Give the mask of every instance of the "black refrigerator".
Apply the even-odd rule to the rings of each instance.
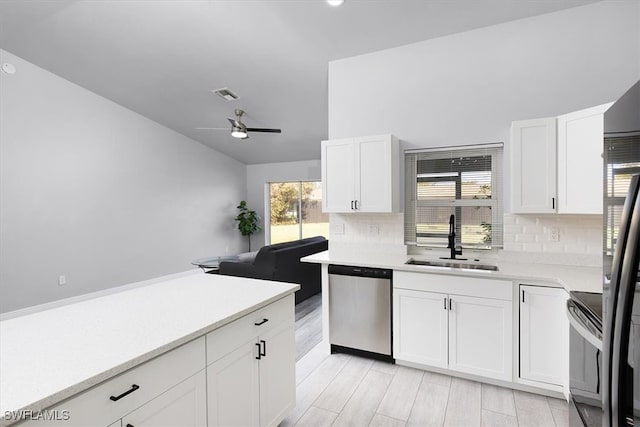
[[[640,259],[640,81],[616,101],[604,115],[604,154],[603,256],[603,329],[602,356],[602,381],[603,425],[614,427],[640,424],[640,284],[639,279]]]

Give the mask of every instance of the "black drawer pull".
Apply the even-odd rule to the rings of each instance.
[[[269,319],[265,318],[263,318],[263,320],[259,322],[254,323],[255,326],[259,326],[267,322],[268,322]]]
[[[264,340],[260,340],[260,342],[262,345],[262,350],[260,352],[260,356],[266,356],[266,342]]]
[[[110,396],[110,400],[115,401],[117,401],[126,396],[132,393],[140,388],[140,386],[133,384],[130,389],[126,391],[118,396]]]
[[[133,425],[128,423],[126,426],[127,427],[135,427]]]

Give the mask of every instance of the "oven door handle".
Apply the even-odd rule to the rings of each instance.
[[[567,299],[567,316],[569,320],[570,324],[584,339],[595,347],[602,352],[602,340],[593,334],[584,323],[585,322],[576,315],[576,311],[580,310],[573,301]]]

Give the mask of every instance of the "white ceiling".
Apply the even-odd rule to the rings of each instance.
[[[0,47],[204,144],[248,164],[315,159],[320,158],[319,141],[327,138],[327,61],[366,53],[594,2],[595,0],[348,0],[339,8],[329,7],[324,0],[230,0],[226,1],[184,0],[94,0],[76,1],[0,0]],[[233,117],[234,108],[246,109],[244,121],[248,127],[280,127],[283,134],[251,134],[248,140],[235,140],[225,131],[202,131],[196,127],[229,127],[226,117]],[[240,100],[227,102],[210,91],[226,86],[240,96]]]

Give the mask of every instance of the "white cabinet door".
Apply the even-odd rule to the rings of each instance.
[[[448,342],[447,331],[448,323],[447,294],[401,289],[394,289],[393,302],[393,338],[394,358],[407,361],[445,368],[447,367],[448,351]]]
[[[558,213],[587,214],[602,214],[603,189],[602,185],[603,163],[602,155],[603,149],[603,114],[612,104],[606,104],[559,116],[557,122],[558,130]]]
[[[322,141],[321,146],[321,165],[322,185],[323,199],[322,197],[323,212],[353,212],[355,197],[355,182],[354,177],[356,161],[355,158],[356,152],[353,139],[345,139],[341,140]]]
[[[520,378],[563,386],[567,373],[568,321],[565,314],[567,294],[564,289],[534,286],[520,286]]]
[[[145,427],[165,426],[186,427],[205,427],[207,423],[206,418],[206,375],[204,369],[198,373],[175,386],[134,411],[122,419],[122,424],[126,426]]]
[[[213,363],[207,367],[207,382],[208,426],[257,426],[259,422],[259,377],[258,350],[255,340],[251,340],[226,356]]]
[[[295,406],[296,392],[295,367],[295,337],[294,326],[289,323],[285,323],[260,336],[260,342],[263,347],[264,354],[259,361],[260,381],[260,426],[276,426],[286,417]]]
[[[359,138],[355,140],[356,147],[355,190],[357,210],[361,212],[392,212],[394,198],[393,189],[393,181],[395,177],[393,167],[393,158],[394,153],[391,135],[384,135],[375,137]]]
[[[367,137],[322,141],[321,146],[321,162],[323,193],[323,212],[369,212],[388,213],[400,211],[399,141],[393,136],[389,135]]]
[[[508,381],[512,381],[512,302],[504,300],[450,295],[451,305],[449,312],[449,369]]]
[[[513,122],[511,128],[511,185],[512,213],[554,213],[556,209],[556,118],[542,118],[544,119],[527,120]]]

